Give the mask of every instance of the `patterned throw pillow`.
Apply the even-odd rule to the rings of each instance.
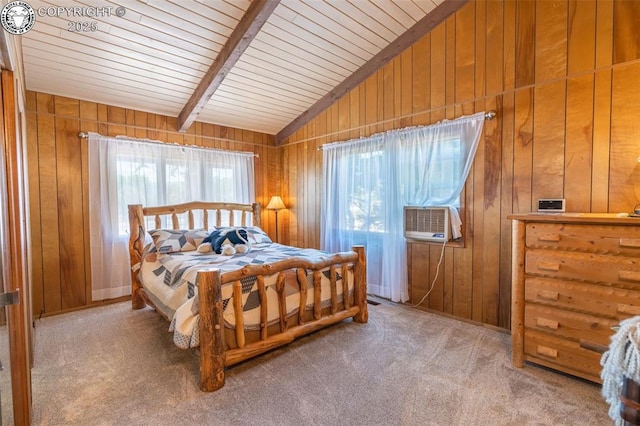
[[[250,226],[245,228],[247,232],[250,244],[272,243],[273,242],[270,238],[260,227],[256,226]]]
[[[182,251],[183,252],[196,250],[197,248],[209,234],[205,229],[187,230],[156,229],[149,232],[154,242],[157,252],[162,254]]]

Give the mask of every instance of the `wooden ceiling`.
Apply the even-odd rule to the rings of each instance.
[[[468,0],[253,0],[100,0],[69,0],[62,3],[51,1],[29,1],[36,12],[36,25],[22,37],[26,87],[30,90],[176,117],[183,131],[195,120],[272,134],[282,140],[401,51],[462,6]],[[73,16],[74,11],[60,6],[93,16]]]

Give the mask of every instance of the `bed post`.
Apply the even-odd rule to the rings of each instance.
[[[138,204],[128,206],[130,236],[129,243],[130,262],[131,272],[131,287],[132,309],[140,309],[145,308],[146,304],[142,295],[142,288],[138,278],[144,245],[145,239],[144,218],[142,205]]]
[[[351,247],[358,254],[358,258],[354,263],[354,268],[353,272],[354,278],[354,296],[355,300],[354,302],[359,308],[359,312],[354,317],[354,322],[365,323],[368,321],[366,278],[366,259],[365,248],[361,245]]]
[[[253,215],[253,225],[256,226],[260,226],[261,224],[261,205],[258,203],[252,203]]]
[[[221,294],[221,274],[219,269],[199,271],[197,277],[200,326],[200,390],[207,392],[213,392],[223,387],[225,382],[225,376],[224,372],[225,364],[224,341],[223,305]]]

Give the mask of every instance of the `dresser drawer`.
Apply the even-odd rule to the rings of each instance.
[[[526,228],[526,246],[534,248],[546,248],[563,250],[621,254],[632,257],[640,257],[640,227],[633,226],[593,225],[585,225],[554,223],[527,223]]]
[[[619,321],[576,312],[567,311],[550,307],[533,304],[527,304],[525,307],[525,327],[530,329],[548,333],[561,338],[570,339],[577,342],[583,342],[584,346],[595,347],[597,346],[608,347],[610,342],[610,338],[613,333],[612,326],[618,325]]]
[[[640,285],[640,258],[589,253],[573,252],[539,249],[528,249],[525,255],[525,270],[526,274],[592,282],[625,285]]]
[[[531,302],[605,317],[619,321],[640,314],[640,291],[630,290],[577,282],[566,281],[537,277],[527,277],[525,281],[525,299],[527,303]]]
[[[531,330],[525,330],[524,345],[524,350],[527,360],[595,381],[600,382],[600,373],[601,369],[600,362],[602,355],[601,353],[583,348],[578,342],[562,339],[539,332]]]

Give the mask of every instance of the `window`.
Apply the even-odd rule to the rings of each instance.
[[[399,169],[399,182],[402,191],[403,197],[416,205],[422,205],[424,199],[437,200],[448,200],[447,204],[460,208],[460,199],[458,194],[451,198],[456,191],[465,161],[461,147],[461,141],[459,137],[443,139],[430,146],[421,146],[401,147],[400,155],[402,159]]]
[[[460,137],[439,141],[434,153],[435,158],[429,160],[428,153],[421,150],[408,149],[398,157],[401,158],[397,177],[381,172],[385,167],[385,151],[374,147],[372,151],[347,154],[339,160],[343,175],[352,171],[352,176],[344,180],[354,182],[347,190],[349,207],[345,212],[345,220],[339,222],[343,231],[383,232],[385,228],[383,214],[385,191],[396,179],[403,199],[414,200],[419,203],[417,193],[424,189],[430,199],[447,199],[455,191],[463,165]],[[460,198],[457,194],[450,204],[460,208]]]
[[[349,205],[347,221],[343,222],[347,225],[344,229],[354,231],[382,232],[384,229],[384,224],[381,211],[384,188],[384,182],[380,176],[376,178],[369,178],[368,176],[371,170],[375,170],[381,167],[382,155],[382,151],[374,151],[370,153],[360,153],[347,156],[345,163],[342,167],[354,170],[353,180],[354,184],[349,194]]]
[[[249,174],[245,171],[246,163],[236,164],[224,160],[224,154],[220,152],[203,153],[202,150],[198,156],[187,155],[184,148],[168,145],[164,148],[141,151],[139,146],[129,146],[125,144],[117,150],[116,159],[117,202],[118,206],[118,235],[127,235],[129,231],[128,205],[141,203],[148,206],[174,204],[196,200],[208,200],[238,202],[251,202],[243,197],[244,189],[238,190],[238,182],[245,183]],[[218,153],[222,158],[218,158],[210,153]],[[165,221],[170,220],[164,216]],[[164,226],[170,226],[167,222]]]
[[[210,149],[121,138],[111,138],[89,133],[89,188],[92,290],[92,301],[122,296],[130,292],[130,269],[128,251],[128,237],[129,231],[128,204],[151,206],[181,203],[191,201],[217,201],[235,203],[250,203],[254,201],[254,154]],[[166,216],[161,227],[172,227]],[[187,223],[179,223],[184,227]]]
[[[469,172],[483,127],[484,113],[427,126],[395,130],[360,139],[323,145],[323,189],[321,227],[321,248],[331,251],[349,250],[354,243],[366,245],[368,287],[372,293],[396,301],[408,301],[406,262],[406,245],[403,233],[403,207],[407,205],[420,206],[447,206],[460,207],[460,195]],[[460,235],[455,229],[453,235]],[[459,217],[454,221],[459,225]]]
[[[158,205],[158,199],[156,191],[150,189],[159,187],[158,168],[156,163],[148,159],[141,158],[139,162],[127,155],[117,159],[118,228],[118,235],[128,235],[129,229],[128,211],[126,207],[130,204],[136,204],[140,198],[138,194],[140,190],[148,189],[146,200],[150,205]]]

